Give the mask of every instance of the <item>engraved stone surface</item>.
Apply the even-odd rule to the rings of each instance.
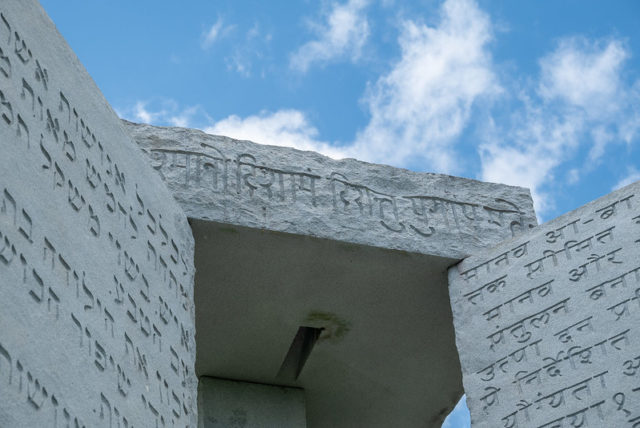
[[[299,388],[291,388],[219,379],[205,376],[199,379],[199,428],[216,428],[239,427],[264,428],[306,428],[304,391]]]
[[[449,270],[450,290],[458,348],[463,372],[463,381],[474,427],[609,427],[638,426],[640,422],[640,241],[640,181],[603,197],[479,255],[468,258]]]
[[[447,286],[447,268],[464,256],[497,243],[536,224],[529,190],[436,174],[425,174],[348,159],[339,162],[318,154],[213,136],[189,129],[156,127],[125,122],[128,130],[149,157],[151,164],[165,180],[190,219],[195,239],[196,281],[197,375],[302,388],[305,392],[308,427],[438,427],[463,393]],[[324,329],[296,378],[278,375],[300,326]]]
[[[150,158],[153,166],[165,180],[189,217],[256,228],[307,235],[361,244],[459,259],[510,237],[537,224],[529,191],[523,188],[482,182],[439,174],[419,173],[383,165],[370,164],[352,159],[336,161],[320,154],[282,147],[267,146],[225,137],[208,135],[200,131],[181,128],[165,128],[125,122],[130,133]]]
[[[2,0],[0,6],[0,178],[0,427],[95,427],[196,426],[196,395],[193,290],[193,239],[185,216],[135,145],[81,64],[35,0]]]

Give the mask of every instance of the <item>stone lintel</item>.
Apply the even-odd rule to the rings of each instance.
[[[183,128],[166,128],[125,122],[126,126],[171,190],[189,217],[255,228],[317,237],[353,243],[439,256],[458,260],[537,225],[529,189],[438,174],[413,172],[408,170],[358,161],[354,159],[335,160],[313,152],[258,144]]]

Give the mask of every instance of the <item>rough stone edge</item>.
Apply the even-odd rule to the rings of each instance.
[[[243,140],[216,134],[210,134],[200,129],[194,128],[167,126],[160,126],[134,122],[121,118],[125,130],[135,143],[136,140],[129,128],[158,129],[190,135],[195,134],[204,138],[219,138],[230,144],[242,143],[250,146],[263,147],[269,150],[279,151],[283,150],[299,157],[309,156],[320,163],[331,162],[357,165],[361,168],[379,168],[397,171],[401,174],[409,175],[412,179],[426,176],[437,177],[441,179],[471,183],[481,186],[488,186],[497,188],[503,191],[507,189],[515,194],[520,193],[530,202],[530,206],[524,207],[531,210],[525,215],[532,215],[537,227],[537,219],[530,188],[494,182],[482,181],[477,179],[457,176],[442,173],[422,172],[413,171],[408,169],[389,165],[364,161],[350,157],[339,159],[335,159],[317,152],[309,150],[303,150],[287,146],[281,146],[258,143],[250,140]],[[436,251],[428,253],[398,245],[377,245],[370,242],[362,241],[344,240],[309,231],[306,235],[316,238],[334,240],[349,244],[369,246],[418,254],[425,254],[455,260],[459,262],[474,255],[470,253],[459,252],[447,254],[441,251]],[[208,221],[212,221],[260,230],[299,235],[303,233],[283,231],[275,228],[261,227],[255,227],[241,222],[214,220],[203,218],[196,215],[192,216],[188,207],[183,207],[188,217]],[[526,234],[528,230],[518,235]],[[180,202],[176,200],[178,204],[182,207]]]

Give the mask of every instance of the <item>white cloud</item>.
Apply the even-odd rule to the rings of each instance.
[[[573,168],[568,171],[566,178],[568,183],[572,185],[578,183],[580,179],[580,170],[577,168]]]
[[[389,73],[370,86],[364,100],[371,113],[370,123],[358,134],[353,153],[367,160],[382,161],[398,165],[417,160],[427,161],[425,166],[444,172],[456,171],[453,144],[468,124],[473,103],[481,97],[498,94],[501,89],[492,70],[492,61],[487,46],[492,37],[491,24],[488,17],[481,11],[473,0],[446,0],[442,7],[438,26],[432,27],[413,21],[405,21],[399,41],[403,55]]]
[[[316,151],[337,159],[345,157],[346,153],[338,147],[333,146],[327,142],[318,140],[318,130],[312,126],[302,112],[295,110],[280,110],[273,113],[263,112],[261,114],[242,118],[232,115],[204,129],[208,133],[228,136],[238,139],[249,140],[263,144],[292,147],[302,150]]]
[[[501,90],[492,71],[491,58],[486,46],[492,36],[488,17],[480,11],[473,0],[447,0],[442,7],[439,25],[435,27],[407,20],[399,39],[402,55],[387,74],[370,86],[363,99],[371,114],[370,122],[352,141],[339,145],[320,140],[317,130],[301,111],[288,109],[266,112],[243,118],[232,116],[205,127],[206,131],[255,141],[261,143],[295,147],[304,150],[314,150],[336,158],[348,156],[375,162],[382,162],[402,166],[417,159],[427,160],[428,166],[438,171],[451,172],[454,168],[454,143],[468,123],[472,105],[479,97],[496,94]],[[337,8],[364,8],[365,2],[351,2]],[[336,18],[332,28],[342,21]]]
[[[201,107],[197,105],[181,109],[175,100],[158,98],[150,101],[137,101],[131,108],[121,109],[117,110],[118,115],[123,118],[131,121],[163,126],[192,127],[198,124],[204,124],[211,123],[212,119],[208,115]]]
[[[230,117],[207,129],[237,138],[246,138],[262,143],[292,146],[308,150],[315,150],[334,157],[349,156],[368,161],[389,163],[400,166],[417,159],[426,160],[434,170],[449,172],[454,169],[453,143],[467,125],[473,103],[478,97],[499,93],[500,88],[492,71],[491,58],[485,47],[491,38],[490,21],[471,0],[447,0],[442,7],[440,24],[434,28],[411,21],[406,21],[399,40],[402,51],[401,59],[393,65],[391,71],[371,86],[363,98],[371,114],[370,122],[356,137],[354,141],[339,147],[317,139],[318,133],[301,112],[294,110],[282,110],[242,119],[236,116]]]
[[[519,97],[523,107],[510,115],[508,125],[484,133],[485,141],[480,147],[482,167],[482,179],[492,181],[528,187],[532,190],[535,206],[540,215],[554,207],[553,190],[559,183],[556,178],[556,170],[568,161],[574,159],[582,147],[588,147],[587,161],[581,169],[562,174],[569,185],[575,184],[601,160],[610,144],[617,142],[630,141],[637,132],[639,119],[637,108],[635,114],[633,91],[621,78],[622,65],[629,54],[620,41],[612,40],[605,42],[574,38],[560,40],[555,50],[540,60],[540,79],[535,89],[522,92]]]
[[[539,89],[543,97],[548,100],[559,99],[569,105],[579,107],[591,114],[599,116],[617,110],[618,104],[616,99],[622,89],[620,74],[621,65],[629,55],[619,40],[612,40],[605,44],[601,42],[592,42],[583,38],[568,38],[560,41],[559,45],[555,51],[541,60],[542,76]]]
[[[146,103],[139,101],[134,105],[132,117],[135,119],[140,121],[144,123],[151,123],[156,121],[156,118],[162,113],[153,113],[146,109]]]
[[[621,188],[640,180],[640,172],[634,167],[627,167],[627,173],[626,177],[622,179],[617,183],[613,186],[612,191],[614,191]]]
[[[562,163],[579,143],[578,137],[582,124],[580,118],[573,117],[557,118],[549,115],[542,109],[537,109],[527,104],[525,108],[526,113],[517,115],[515,129],[505,131],[500,129],[495,130],[493,135],[487,136],[487,141],[479,147],[482,167],[482,180],[526,187],[531,189],[536,211],[540,214],[553,208],[553,201],[543,189],[544,184],[554,182],[554,169]]]
[[[354,61],[359,60],[363,48],[369,36],[369,24],[365,14],[365,10],[370,0],[349,0],[343,4],[333,3],[325,24],[316,26],[317,39],[308,42],[301,46],[291,57],[290,66],[299,71],[306,72],[314,62],[324,62],[335,59],[347,57]]]
[[[233,116],[214,121],[198,106],[180,110],[175,103],[139,103],[124,113],[124,117],[155,124],[197,127],[208,132],[263,143],[317,151],[335,158],[352,157],[370,161],[442,172],[469,173],[468,164],[457,165],[477,155],[480,162],[479,179],[531,188],[537,211],[541,216],[553,208],[557,186],[578,184],[605,156],[611,145],[634,142],[640,129],[640,80],[631,85],[624,78],[624,62],[630,55],[623,42],[613,39],[592,41],[574,37],[561,40],[552,52],[540,59],[539,78],[507,87],[498,79],[489,49],[493,34],[491,22],[473,0],[445,0],[434,24],[429,25],[413,20],[403,22],[398,41],[401,49],[400,58],[390,65],[389,71],[370,84],[361,101],[370,114],[369,123],[358,131],[352,141],[330,142],[322,139],[316,128],[303,111],[291,109],[267,111],[245,117]],[[479,140],[475,153],[460,153],[458,149],[461,137],[473,119]],[[255,25],[246,34],[246,41],[271,39]],[[335,8],[364,8],[365,2],[351,1]],[[228,63],[240,72],[247,70],[241,61],[233,62]],[[634,169],[627,174],[628,181],[636,178],[638,172]],[[337,25],[329,18],[328,32]],[[581,158],[585,165],[577,167]],[[482,110],[473,107],[482,103]],[[500,105],[493,103],[499,97]]]
[[[468,123],[472,105],[479,97],[496,94],[501,91],[492,70],[491,57],[487,50],[487,44],[491,38],[490,21],[473,0],[447,0],[442,6],[439,26],[433,27],[412,21],[406,21],[399,39],[402,55],[387,74],[370,86],[363,99],[371,114],[370,122],[352,141],[337,145],[319,139],[317,130],[301,111],[288,109],[266,112],[243,118],[234,116],[203,126],[206,131],[236,138],[249,139],[260,143],[294,147],[305,150],[314,150],[336,158],[348,156],[375,162],[382,162],[402,166],[417,159],[427,161],[425,168],[430,167],[438,171],[449,172],[454,170],[454,143]],[[169,108],[171,114],[161,112],[138,116],[147,123],[163,117],[165,122],[187,124],[177,119],[182,116]],[[344,5],[335,7],[331,17],[362,9],[367,3],[352,1]],[[330,28],[340,34],[349,34],[336,29],[343,22],[353,22],[345,18],[332,18]],[[241,62],[230,62],[228,66],[239,68],[238,72],[248,72]],[[254,38],[257,32],[252,29],[249,34]]]
[[[228,34],[233,30],[234,26],[230,25],[225,26],[222,18],[218,17],[217,21],[205,32],[202,35],[201,47],[205,50],[209,49],[216,41],[222,38]]]
[[[235,139],[248,140],[262,144],[291,147],[301,150],[315,151],[336,159],[348,157],[348,152],[341,147],[319,139],[319,132],[309,121],[303,112],[293,109],[285,109],[272,112],[263,111],[259,114],[242,118],[236,115],[232,115],[219,121],[214,121],[199,105],[182,108],[175,101],[168,99],[150,101],[137,101],[132,108],[116,110],[119,116],[130,121],[139,122],[160,126],[170,126],[196,128],[210,134],[227,136]]]
[[[227,70],[233,71],[239,74],[243,77],[248,78],[254,74],[254,63],[261,63],[262,65],[259,71],[259,76],[264,77],[268,66],[264,65],[270,58],[270,46],[272,39],[272,33],[261,30],[260,25],[256,22],[246,33],[243,41],[238,42],[233,46],[232,53],[224,58]]]

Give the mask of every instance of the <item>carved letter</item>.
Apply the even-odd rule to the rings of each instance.
[[[49,295],[47,303],[48,312],[50,313],[54,310],[52,307],[54,303],[55,305],[55,320],[59,319],[59,305],[60,301],[59,297],[55,294],[51,288],[49,288]]]
[[[45,237],[44,239],[43,256],[43,260],[47,261],[47,253],[49,252],[51,255],[51,268],[53,271],[55,264],[55,258],[56,250],[52,243]]]
[[[15,246],[14,246],[5,235],[2,240],[2,235],[0,232],[0,245],[2,245],[2,248],[0,248],[0,261],[6,265],[10,265],[17,253]],[[8,250],[8,252],[5,251]]]
[[[89,209],[89,220],[88,222],[89,228],[92,234],[96,237],[100,236],[100,222],[98,217],[96,213],[94,212],[93,208],[90,204],[88,205]]]
[[[46,120],[46,130],[53,135],[54,138],[57,144],[58,140],[59,141],[58,137],[58,133],[60,129],[59,123],[58,119],[53,117],[49,109],[47,109],[46,112],[47,119]]]
[[[93,294],[86,285],[84,278],[82,282],[83,284],[82,288],[84,293],[86,297],[86,302],[84,306],[84,310],[87,311],[93,309],[94,303],[94,298]]]
[[[124,289],[123,285],[119,282],[116,276],[114,274],[114,279],[116,295],[114,298],[115,303],[119,304],[123,304],[124,302]]]
[[[95,144],[96,140],[95,136],[85,124],[83,120],[80,121],[81,129],[80,127],[81,133],[81,138],[86,147],[90,148]]]
[[[0,113],[2,118],[7,124],[11,124],[14,119],[13,110],[11,105],[9,101],[7,101],[2,91],[0,91]]]
[[[95,358],[94,362],[99,371],[104,371],[107,365],[107,362],[106,353],[104,349],[99,343],[97,340],[95,343]]]
[[[6,78],[10,78],[11,76],[11,64],[9,59],[6,55],[5,56],[3,51],[0,47],[0,73],[2,73]]]
[[[71,180],[68,180],[68,190],[69,188],[68,197],[68,201],[72,208],[76,211],[80,211],[85,204],[85,200],[83,196],[79,192],[78,188],[72,184]]]
[[[34,281],[31,282],[31,288],[29,294],[37,303],[41,302],[44,296],[44,286],[42,278],[38,274],[35,269],[32,269],[32,274]]]
[[[130,303],[131,307],[127,309],[127,314],[131,321],[135,324],[137,324],[137,305],[135,301],[130,294],[127,294],[129,303]]]
[[[0,15],[2,22],[6,28],[5,34],[6,40],[7,45],[10,45],[12,32],[11,27],[4,15],[5,14],[0,13]]]
[[[118,378],[118,390],[123,397],[127,397],[131,384],[130,380],[124,371],[124,369],[118,365],[117,364]]]
[[[74,143],[70,140],[68,135],[66,131],[63,131],[63,148],[62,148],[67,158],[71,161],[75,161],[76,159],[76,151]]]
[[[101,180],[101,178],[95,167],[90,163],[88,159],[86,159],[85,162],[86,168],[85,173],[86,171],[86,179],[92,188],[97,188],[98,184]]]
[[[106,425],[110,428],[112,427],[111,408],[110,402],[108,400],[101,392],[100,418],[104,420],[105,419],[109,420],[108,421],[108,425]]]
[[[40,409],[48,396],[46,389],[41,385],[38,379],[34,380],[30,372],[27,372],[27,377],[28,381],[27,386],[27,392],[28,402],[32,405],[37,409]]]
[[[20,96],[23,100],[26,100],[29,105],[30,103],[30,107],[35,116],[35,96],[34,92],[32,88],[23,77],[22,82],[22,86]],[[27,95],[29,95],[29,99],[27,100]]]
[[[23,64],[28,63],[32,57],[31,51],[27,47],[25,42],[21,38],[17,32],[14,32],[15,40],[14,50],[16,54]]]
[[[30,147],[30,140],[28,127],[22,118],[20,114],[18,114],[17,117],[17,126],[16,135],[19,137],[24,137],[26,141],[27,148]]]
[[[128,255],[127,251],[124,252],[125,260],[125,265],[124,267],[126,275],[129,279],[129,280],[134,281],[137,277],[140,271],[138,264],[134,261],[132,257]]]
[[[67,115],[68,121],[68,123],[70,123],[71,117],[71,112],[70,103],[62,92],[59,92],[59,96],[60,100],[59,104],[58,109],[60,112],[64,112],[66,106]]]
[[[12,373],[12,359],[8,351],[0,344],[0,357],[4,357],[8,363],[8,367],[3,367],[3,364],[0,363],[0,375],[4,374],[2,373],[7,373],[7,383],[11,385]]]
[[[41,67],[41,66],[38,60],[36,60],[36,66],[35,75],[36,81],[40,82],[42,83],[45,90],[48,90],[48,73],[46,68]]]
[[[2,204],[0,208],[0,213],[4,214],[4,215],[9,217],[11,223],[15,224],[17,217],[17,205],[15,200],[11,194],[4,188]]]
[[[31,239],[32,227],[32,219],[23,208],[21,211],[22,219],[22,223],[19,227],[19,232],[29,243],[33,243],[33,240]]]

